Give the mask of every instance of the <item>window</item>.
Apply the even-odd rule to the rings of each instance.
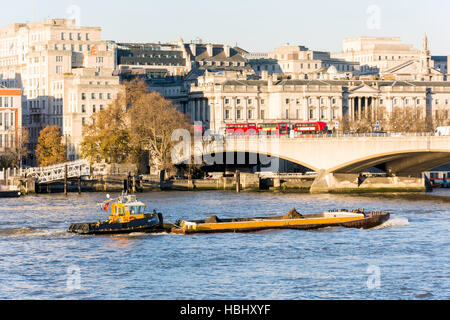
[[[107,93],[107,99],[111,99],[111,93]]]
[[[236,102],[238,104],[240,104],[240,99],[237,99]]]
[[[90,40],[89,37],[89,33],[86,33],[86,40]]]
[[[264,105],[265,101],[264,99],[261,99],[261,104]]]
[[[96,113],[96,105],[93,105],[92,108],[92,112],[95,113]]]
[[[230,119],[230,110],[226,109],[228,110],[225,110],[225,119]]]
[[[310,119],[314,118],[314,111],[315,110],[311,109],[309,111],[309,117]]]
[[[95,93],[91,93],[91,99],[96,99],[96,97]]]
[[[78,33],[77,35],[77,39],[80,40],[81,40],[81,33]]]
[[[99,99],[103,99],[103,93],[99,93]]]
[[[56,62],[63,62],[63,56],[56,56]]]
[[[82,92],[81,97],[82,100],[86,100],[86,95],[87,94],[83,93]]]
[[[287,99],[285,100],[286,104],[289,104],[290,100],[291,99]]]
[[[251,105],[252,103],[252,99],[248,99],[248,104]]]
[[[236,117],[237,119],[241,119],[241,110],[239,109],[237,110],[236,111]]]
[[[285,111],[285,118],[288,119],[289,119],[289,111],[287,108]]]
[[[61,40],[65,40],[65,36],[64,33],[61,33]]]
[[[100,105],[99,107],[100,111],[103,110],[103,105]]]
[[[82,105],[81,108],[82,113],[85,113],[86,112],[86,108],[85,105]]]
[[[62,67],[63,66],[56,66],[56,72],[57,74],[61,74],[63,70]]]
[[[86,123],[86,119],[84,116],[82,119],[82,125],[85,125]]]
[[[71,33],[69,33],[69,39],[72,40],[73,40],[73,34]]]
[[[225,99],[225,104],[229,104],[229,99]]]
[[[261,113],[260,118],[263,119],[265,118],[265,110],[261,110],[260,113]]]
[[[252,110],[248,110],[248,119],[252,119]]]

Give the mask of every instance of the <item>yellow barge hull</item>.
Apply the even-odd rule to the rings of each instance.
[[[333,212],[326,212],[322,214],[302,215],[286,218],[286,216],[272,217],[241,218],[235,219],[219,219],[214,216],[207,220],[181,221],[171,229],[172,233],[186,234],[205,233],[242,232],[249,232],[273,229],[290,229],[305,230],[318,229],[328,227],[342,227],[366,229],[373,228],[380,225],[389,219],[390,214],[386,212],[372,212],[368,213],[360,212],[337,211]]]

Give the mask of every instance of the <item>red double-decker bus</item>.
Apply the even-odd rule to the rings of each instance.
[[[239,124],[226,124],[225,133],[225,134],[230,135],[247,135],[256,134],[258,133],[256,124],[254,123],[243,123]]]
[[[286,123],[259,123],[257,127],[257,129],[258,133],[262,134],[273,135],[288,135],[289,133],[288,124]]]
[[[292,128],[298,134],[327,134],[328,132],[328,128],[326,123],[324,122],[305,122],[303,123],[295,123]]]

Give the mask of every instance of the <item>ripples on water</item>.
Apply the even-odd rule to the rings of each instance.
[[[105,194],[97,193],[79,195],[42,195],[0,200],[0,299],[7,299],[291,299],[450,299],[449,236],[450,190],[439,190],[433,195],[419,195],[359,196],[291,194],[211,192],[157,192],[138,195],[139,199],[163,213],[166,222],[174,222],[179,219],[201,219],[215,214],[221,217],[239,217],[273,215],[282,215],[294,207],[305,213],[316,213],[335,208],[382,210],[394,213],[389,221],[373,230],[331,228],[315,231],[266,231],[244,234],[179,235],[163,234],[136,234],[117,236],[82,236],[65,233],[70,223],[103,220],[107,216],[95,205],[105,199]]]

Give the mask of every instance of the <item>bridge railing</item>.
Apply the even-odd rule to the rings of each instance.
[[[225,139],[309,139],[313,138],[316,139],[339,138],[348,138],[371,137],[375,138],[398,137],[430,137],[436,135],[432,132],[419,132],[415,133],[350,133],[328,134],[300,134],[279,136],[277,135],[227,135],[222,137]]]
[[[34,177],[39,183],[52,182],[62,180],[66,177],[68,178],[72,178],[90,175],[90,164],[85,160],[78,160],[76,161],[68,162],[50,166],[44,167],[39,167],[29,168],[21,171],[21,175],[24,177]]]

